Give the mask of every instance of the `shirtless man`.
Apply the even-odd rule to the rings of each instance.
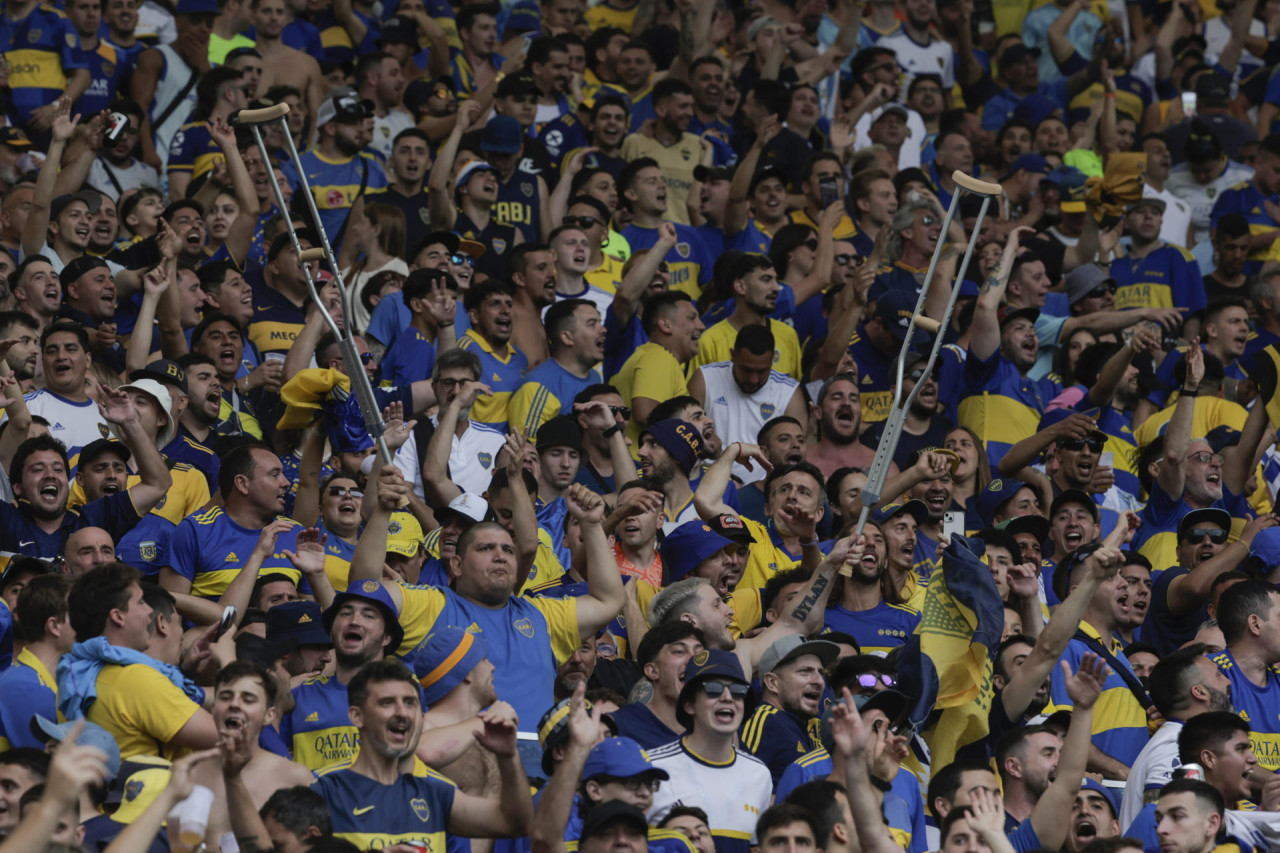
[[[257,0],[251,6],[254,25],[256,29],[256,48],[262,57],[263,71],[258,84],[258,92],[265,92],[275,85],[290,85],[302,93],[307,114],[314,121],[318,107],[324,96],[325,88],[322,74],[317,60],[303,52],[287,46],[281,39],[281,34],[289,19],[284,0]]]

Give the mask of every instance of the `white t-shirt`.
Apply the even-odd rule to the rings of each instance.
[[[735,441],[750,444],[755,444],[760,429],[768,421],[784,413],[799,383],[796,379],[775,370],[761,388],[749,396],[739,388],[732,375],[732,364],[729,360],[705,365],[699,368],[705,383],[706,410],[716,425],[716,429],[726,446]],[[741,477],[744,484],[763,479],[765,473],[758,465],[749,470],[744,466],[734,463],[733,474]]]
[[[1145,793],[1149,790],[1159,789],[1172,780],[1173,770],[1180,766],[1178,743],[1178,736],[1183,726],[1183,721],[1170,719],[1159,728],[1135,759],[1129,774],[1129,781],[1125,788],[1119,815],[1119,823],[1122,828],[1127,828],[1143,809]]]
[[[898,166],[899,170],[907,168],[919,168],[921,164],[921,145],[929,134],[921,116],[914,110],[907,108],[907,137],[900,149]],[[869,134],[874,110],[860,117],[855,127],[855,150],[860,150],[873,144]]]
[[[450,480],[465,492],[479,496],[488,490],[499,452],[505,444],[505,435],[502,430],[470,421],[468,429],[460,436],[454,436],[448,463]],[[431,421],[438,426],[438,416],[432,416]],[[419,481],[421,480],[421,465],[417,465]],[[417,463],[415,450],[414,457]]]
[[[1192,220],[1192,210],[1190,204],[1171,192],[1166,184],[1165,189],[1158,191],[1148,184],[1144,184],[1144,198],[1160,199],[1166,202],[1166,209],[1162,217],[1161,240],[1190,250],[1197,241],[1193,239],[1191,245],[1186,245],[1188,230]]]
[[[98,439],[108,436],[106,420],[101,417],[96,403],[91,400],[81,403],[72,402],[45,388],[23,395],[31,415],[44,417],[48,421],[51,435],[66,446],[69,458],[74,460],[81,448]]]
[[[1254,173],[1254,169],[1230,160],[1222,174],[1208,185],[1201,185],[1194,180],[1186,163],[1175,166],[1165,184],[1166,190],[1187,203],[1191,209],[1191,219],[1194,230],[1194,239],[1198,243],[1210,240],[1210,216],[1214,205],[1224,191],[1241,182],[1250,180]]]
[[[374,124],[373,137],[369,147],[380,154],[385,160],[390,158],[394,140],[401,131],[415,126],[412,116],[406,110],[396,108],[388,111],[387,115],[382,117],[375,117]]]
[[[158,190],[164,190],[156,169],[134,158],[128,167],[119,167],[108,164],[102,157],[97,157],[91,166],[87,180],[87,184],[118,202],[123,190],[145,186],[152,187]]]
[[[952,88],[955,84],[956,57],[954,48],[945,40],[931,37],[930,43],[922,45],[914,39],[903,29],[893,34],[882,37],[875,46],[890,49],[895,52],[898,63],[904,70],[904,77],[901,83],[904,93],[908,84],[919,74],[932,74],[941,76],[944,91]]]
[[[736,747],[733,761],[724,765],[712,765],[691,754],[681,739],[649,751],[649,758],[653,765],[668,772],[670,776],[654,795],[648,816],[651,823],[658,823],[676,804],[697,805],[707,813],[709,827],[713,834],[750,838],[752,845],[756,843],[755,826],[760,814],[768,807],[772,798],[772,779],[768,767],[755,757]]]

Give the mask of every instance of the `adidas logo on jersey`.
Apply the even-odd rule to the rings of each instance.
[[[232,562],[236,563],[241,562],[237,556],[233,551],[225,557],[224,562]]]
[[[310,713],[305,719],[304,722],[318,722],[318,711]]]
[[[727,401],[725,397],[721,396],[716,399],[715,402],[716,405],[727,405]]]
[[[493,381],[497,382],[501,381],[501,377],[495,372],[493,375]]]
[[[55,424],[49,429],[54,430],[63,430],[66,428],[59,422],[55,422]]]

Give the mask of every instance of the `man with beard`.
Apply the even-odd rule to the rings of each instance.
[[[781,288],[772,262],[767,256],[749,253],[734,261],[728,274],[734,298],[734,309],[731,315],[710,327],[698,340],[698,356],[691,363],[691,369],[730,360],[740,331],[748,326],[763,326],[770,332],[774,343],[770,368],[798,380],[801,376],[801,351],[797,336],[793,328],[770,316],[776,309]]]
[[[1249,735],[1260,764],[1268,770],[1275,771],[1280,765],[1280,727],[1269,711],[1280,696],[1280,678],[1273,669],[1274,664],[1280,663],[1280,642],[1275,625],[1280,612],[1280,595],[1272,584],[1260,579],[1251,579],[1228,586],[1222,593],[1217,605],[1217,616],[1227,648],[1211,658],[1231,682],[1230,694],[1236,708],[1249,727]]]
[[[405,79],[399,60],[379,50],[359,55],[354,74],[358,96],[364,101],[373,104],[374,123],[370,148],[385,160],[391,155],[395,139],[405,130],[415,129],[413,117],[401,106],[405,83]]]
[[[10,340],[14,341],[5,354],[4,360],[12,376],[18,381],[20,390],[24,392],[33,390],[37,360],[40,354],[39,339],[40,327],[38,321],[29,314],[22,311],[7,311],[0,314],[0,340]]]
[[[557,300],[570,299],[585,299],[595,304],[603,318],[613,300],[613,292],[592,284],[584,278],[590,267],[590,244],[586,235],[580,228],[562,225],[552,230],[548,237],[548,242],[555,257],[556,267],[555,291]]]
[[[899,442],[894,454],[894,463],[902,470],[910,467],[912,458],[920,449],[942,447],[947,432],[954,426],[945,416],[937,411],[938,397],[938,372],[935,366],[934,374],[926,375],[924,371],[927,355],[920,354],[909,359],[905,367],[902,392],[904,396],[911,394],[917,384],[922,385],[907,412]],[[878,446],[883,431],[884,421],[871,424],[861,435],[860,440],[863,445],[873,448]]]
[[[861,394],[857,379],[852,373],[842,373],[828,379],[819,391],[815,406],[819,423],[817,433],[818,441],[808,446],[805,455],[805,460],[816,466],[826,477],[840,468],[849,466],[869,468],[875,453],[874,449],[857,441],[862,418]],[[870,325],[862,327],[869,335],[890,334],[880,312],[893,311],[897,296],[883,298],[877,308],[877,316]],[[891,464],[890,475],[897,474],[897,466]]]
[[[686,225],[690,223],[687,202],[695,182],[692,169],[702,161],[702,144],[698,135],[688,132],[689,125],[694,113],[694,98],[692,89],[683,80],[667,78],[654,85],[651,94],[651,101],[656,123],[652,137],[634,132],[622,141],[622,158],[633,162],[640,159],[652,159],[666,178],[668,207],[667,212],[672,222]],[[635,114],[631,122],[635,125]]]
[[[487,388],[481,381],[481,364],[473,353],[456,349],[443,353],[437,363],[433,382],[440,406],[434,429],[426,448],[425,459],[404,458],[405,467],[422,469],[420,485],[424,487],[426,498],[438,504],[447,503],[464,492],[478,497],[488,488],[498,454],[505,443],[501,429],[476,421],[473,417],[474,411]],[[413,444],[407,443],[397,456],[402,456]],[[411,472],[406,472],[407,479],[413,480]]]
[[[382,165],[373,154],[363,150],[369,141],[369,131],[366,126],[373,117],[367,102],[361,100],[354,90],[344,86],[332,90],[320,105],[316,117],[318,145],[302,153],[299,160],[301,171],[307,175],[310,188],[320,212],[320,223],[313,223],[325,232],[335,246],[340,246],[348,215],[360,196],[383,189],[389,184]],[[301,188],[299,174],[291,161],[282,166],[286,178],[295,193]]]
[[[784,770],[800,755],[820,747],[821,743],[814,735],[826,685],[823,672],[836,660],[840,650],[836,644],[821,640],[806,641],[801,635],[792,634],[775,641],[765,652],[760,663],[761,703],[743,723],[741,734],[743,748],[768,765],[775,784]]]
[[[403,251],[394,254],[406,256],[429,234],[429,223],[423,214],[428,208],[428,196],[424,187],[431,164],[431,142],[426,133],[414,126],[397,132],[391,144],[387,175],[389,183],[382,192],[369,194],[370,201],[394,206],[404,212],[406,227]]]
[[[254,48],[262,58],[262,72],[257,83],[257,91],[265,93],[274,86],[287,85],[301,92],[305,115],[313,116],[322,105],[328,88],[316,57],[322,55],[319,33],[312,24],[295,16],[290,5],[284,0],[250,0],[254,27],[250,32],[254,40]]]
[[[935,0],[909,0],[904,5],[906,16],[901,30],[878,40],[877,46],[894,51],[898,63],[904,71],[904,82],[911,82],[918,74],[927,73],[940,74],[943,92],[949,92],[956,82],[957,57],[954,48],[932,28],[937,23],[938,15]]]
[[[805,441],[805,427],[795,418],[783,414],[766,421],[757,434],[756,442],[761,448],[772,467],[776,468],[804,461]],[[742,505],[741,516],[763,524],[768,520],[764,510],[765,496],[762,479],[758,479],[738,491],[738,502]]]
[[[650,297],[646,302],[641,320],[647,340],[635,349],[610,381],[618,390],[625,404],[631,408],[632,415],[627,426],[627,437],[634,442],[638,441],[640,430],[649,423],[655,408],[665,400],[690,395],[683,366],[696,356],[698,342],[705,329],[692,297],[680,291],[668,291]]]
[[[1098,585],[1084,612],[1078,630],[1068,644],[1062,659],[1070,666],[1081,666],[1082,661],[1101,656],[1110,667],[1102,689],[1108,713],[1091,720],[1092,738],[1087,750],[1080,746],[1080,751],[1088,760],[1088,769],[1110,779],[1125,779],[1135,758],[1148,741],[1147,708],[1150,703],[1143,692],[1141,700],[1136,693],[1142,690],[1116,638],[1116,632],[1130,615],[1128,583],[1117,573]],[[1060,600],[1084,581],[1091,568],[1089,556],[1109,566],[1121,563],[1120,551],[1108,546],[1087,545],[1074,551],[1054,570],[1053,587]],[[1062,670],[1053,670],[1050,676],[1050,697],[1057,708],[1070,710],[1075,700],[1070,696]]]
[[[702,438],[693,424],[682,420],[670,419],[653,423],[641,433],[638,455],[641,475],[656,486],[663,493],[663,532],[669,534],[682,524],[699,518],[694,503],[690,475],[704,449]]]
[[[803,393],[797,380],[774,369],[775,339],[767,326],[747,325],[738,330],[728,361],[703,364],[694,370],[689,383],[689,393],[703,402],[726,441],[754,442],[766,421],[780,412],[802,423],[807,422],[807,408]],[[765,470],[737,467],[734,472],[742,482],[749,483],[764,477]]]
[[[114,142],[106,141],[93,161],[86,181],[87,185],[118,203],[126,189],[138,187],[152,187],[158,190],[162,187],[157,170],[133,156],[137,147],[143,116],[141,108],[131,100],[121,98],[109,104],[109,111],[127,115],[129,123]]]
[[[824,614],[824,628],[829,631],[845,632],[856,639],[863,654],[885,655],[908,640],[913,635],[920,620],[920,612],[904,602],[890,577],[886,539],[878,523],[871,523],[864,528],[866,547],[860,560],[852,566],[852,575],[841,579],[839,586],[839,601],[830,605]]]
[[[989,132],[1000,131],[1013,116],[1018,106],[1027,96],[1038,95],[1053,99],[1057,103],[1065,102],[1065,80],[1061,79],[1055,82],[1042,82],[1038,59],[1041,55],[1039,49],[1033,49],[1018,41],[1007,46],[999,53],[998,64],[1000,75],[1007,84],[1006,88],[997,92],[985,102],[981,115],[982,129]],[[1022,150],[1030,148],[1030,133],[1026,144]],[[1045,56],[1051,64],[1052,60],[1046,51]]]
[[[1249,225],[1239,214],[1228,214],[1221,219],[1212,234],[1214,270],[1203,277],[1207,297],[1211,300],[1224,296],[1245,296],[1254,298],[1246,286],[1248,279],[1244,271],[1248,256]],[[1251,339],[1249,350],[1254,351],[1275,341],[1267,337],[1266,343],[1259,344]]]
[[[674,202],[664,166],[651,156],[632,157],[616,181],[621,203],[632,215],[631,223],[621,233],[634,253],[644,249],[655,249],[668,232],[660,226],[669,221],[676,231],[677,241],[663,256],[669,267],[669,287],[683,291],[696,299],[701,295],[702,288],[711,280],[715,258],[707,248],[698,232],[687,224],[687,209],[683,216],[671,207]],[[686,198],[692,185],[692,170],[697,164],[701,149],[699,144],[693,162],[686,168],[690,177],[685,193]],[[773,312],[771,307],[762,314]]]
[[[1111,261],[1110,273],[1117,283],[1115,306],[1119,310],[1142,307],[1177,306],[1185,317],[1205,307],[1206,301],[1201,274],[1192,255],[1184,248],[1164,242],[1160,236],[1166,204],[1160,199],[1144,198],[1127,207],[1125,213],[1125,233],[1131,238],[1132,244],[1127,255]]]
[[[940,119],[946,108],[943,88],[937,73],[924,73],[914,77],[907,89],[906,106],[920,116],[925,125],[927,136],[920,144],[932,144],[941,156],[937,141],[940,130]],[[952,188],[947,194],[946,199],[942,198],[944,187],[938,184],[939,176],[932,173],[928,174],[938,190],[945,207],[950,205],[950,196],[954,191],[954,183],[949,180],[949,170],[941,173]],[[972,150],[965,135],[966,146],[968,150],[969,166],[963,170],[968,175],[972,168]],[[936,168],[932,172],[939,172]]]
[[[526,60],[529,70],[529,74],[537,89],[537,110],[532,135],[536,136],[546,124],[571,112],[572,108],[568,95],[572,75],[567,44],[554,36],[544,36],[532,40],[527,50]]]
[[[444,849],[446,834],[473,837],[515,837],[525,832],[533,813],[526,779],[517,749],[516,724],[493,708],[479,714],[484,729],[474,735],[477,743],[496,757],[500,785],[498,798],[489,799],[458,791],[452,782],[430,770],[421,778],[410,773],[422,732],[421,689],[411,672],[397,660],[368,662],[351,680],[348,691],[348,713],[362,746],[350,768],[328,773],[312,786],[325,800],[333,819],[333,835],[350,841],[383,847],[412,842],[431,849]]]
[[[258,664],[245,660],[236,660],[219,670],[214,687],[211,713],[220,739],[242,740],[249,759],[242,771],[242,778],[255,808],[260,809],[277,790],[311,784],[315,777],[308,769],[297,762],[264,749],[259,742],[263,729],[276,723],[277,686],[273,677]],[[219,775],[210,774],[206,779],[214,781],[215,798],[220,802],[225,795],[225,790],[218,790]]]
[[[1148,681],[1152,702],[1164,721],[1135,760],[1129,774],[1130,783],[1125,787],[1119,817],[1121,825],[1127,828],[1148,805],[1156,802],[1160,788],[1172,780],[1175,769],[1179,767],[1178,740],[1185,721],[1209,711],[1232,712],[1230,679],[1208,658],[1209,649],[1202,644],[1194,643],[1164,655],[1154,668]]]
[[[630,443],[625,435],[627,408],[617,390],[611,385],[590,386],[578,394],[574,401],[574,416],[582,435],[582,453],[575,481],[581,483],[601,495],[612,495],[618,492],[618,485],[634,475],[636,466],[630,452]]]
[[[1260,271],[1262,259],[1266,257],[1277,235],[1280,226],[1263,204],[1263,199],[1270,199],[1280,188],[1280,135],[1270,134],[1259,143],[1252,180],[1223,191],[1214,204],[1210,217],[1210,225],[1215,228],[1224,215],[1234,213],[1244,216],[1250,226],[1250,259],[1244,271],[1250,276]]]
[[[1259,532],[1277,524],[1274,513],[1266,513],[1248,522],[1237,539],[1228,542],[1232,518],[1224,509],[1206,508],[1190,511],[1178,524],[1178,564],[1158,574],[1152,589],[1151,618],[1143,633],[1144,641],[1152,643],[1163,657],[1192,639],[1201,624],[1209,618],[1207,606],[1210,591],[1222,574],[1235,569],[1248,555],[1254,539]]]
[[[217,435],[213,429],[220,419],[223,390],[214,361],[197,351],[182,357],[179,365],[186,379],[188,402],[179,415],[178,428],[172,442],[190,442],[206,448],[216,442]],[[212,468],[205,471],[212,492],[216,490],[219,459],[216,454],[211,462]]]
[[[644,749],[654,749],[678,739],[685,727],[677,719],[677,702],[683,682],[684,670],[689,660],[705,648],[701,632],[689,622],[675,619],[656,624],[645,635],[636,652],[636,661],[644,675],[643,694],[648,699],[630,702],[611,715],[619,735],[635,739]]]
[[[508,421],[508,407],[511,396],[519,387],[529,363],[526,355],[512,345],[514,291],[510,284],[499,281],[487,281],[471,286],[462,298],[471,326],[458,341],[457,349],[474,355],[480,360],[480,377],[489,392],[477,398],[469,414],[472,421],[491,428],[504,428]]]
[[[548,308],[543,321],[551,357],[529,372],[518,390],[512,395],[508,410],[510,426],[530,440],[535,440],[541,426],[569,409],[576,395],[589,386],[603,381],[594,366],[602,360],[605,329],[599,312],[590,301],[582,299],[567,299]]]
[[[1032,231],[1027,228],[1019,228],[1011,232],[998,267],[988,278],[978,298],[970,331],[970,340],[963,370],[968,395],[959,402],[959,422],[973,430],[983,443],[991,464],[996,466],[1018,438],[1035,433],[1046,404],[1056,394],[1051,382],[1029,378],[1036,361],[1038,345],[1035,323],[1040,313],[1039,309],[1001,307],[1021,236]]]

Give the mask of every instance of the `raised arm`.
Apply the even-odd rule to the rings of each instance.
[[[458,110],[458,119],[453,129],[440,150],[429,177],[429,211],[432,224],[447,229],[452,228],[457,216],[457,212],[449,192],[449,183],[452,176],[462,135],[480,116],[480,105],[474,100],[463,101]]]
[[[630,454],[624,429],[617,429],[607,440],[609,444],[610,460],[613,466],[616,486],[620,488],[624,483],[633,478],[626,472],[635,470],[635,463]],[[575,404],[573,408],[575,415],[581,415],[586,418],[588,428],[604,431],[618,425],[614,416],[607,404],[599,401]],[[633,414],[635,404],[633,399]]]
[[[750,469],[759,464],[767,473],[773,467],[761,447],[757,445],[733,442],[705,472],[694,495],[695,508],[701,518],[708,520],[722,514],[737,515],[737,512],[725,503],[724,496],[731,479],[732,467],[735,462],[740,462]]]
[[[1098,428],[1095,419],[1082,413],[1075,413],[1063,420],[1042,429],[1015,444],[998,464],[998,472],[1005,477],[1011,477],[1037,460],[1046,448],[1060,438],[1083,438]]]
[[[127,490],[138,516],[143,517],[163,499],[172,485],[172,478],[168,468],[153,440],[145,431],[136,408],[127,393],[104,387],[100,392],[99,411],[107,422],[118,427],[124,444],[130,449],[141,480]]]
[[[123,374],[126,378],[133,371],[144,368],[150,356],[156,311],[164,292],[169,288],[171,280],[168,274],[167,265],[161,264],[144,275],[143,280],[143,295],[126,355],[125,368]]]
[[[1222,551],[1201,563],[1188,574],[1173,578],[1167,589],[1168,598],[1167,602],[1170,613],[1180,617],[1191,612],[1201,603],[1209,599],[1211,587],[1220,575],[1238,568],[1249,555],[1253,539],[1261,530],[1276,526],[1277,518],[1275,513],[1269,512],[1249,521],[1244,527],[1238,539],[1226,545]]]
[[[523,462],[526,440],[522,432],[517,429],[506,435],[504,448],[498,452],[507,473],[511,492],[513,537],[517,556],[517,582],[514,588],[518,590],[522,589],[534,564],[538,549],[538,526],[534,496],[530,493],[524,478]]]
[[[981,287],[970,331],[970,350],[974,357],[984,361],[996,353],[1000,347],[1000,333],[998,310],[1003,300],[1013,262],[1018,254],[1020,237],[1024,234],[1034,233],[1033,229],[1019,226],[1009,233],[1003,254],[997,267],[988,277]]]
[[[106,754],[100,749],[75,743],[86,723],[78,721],[50,760],[44,791],[40,798],[0,845],[0,853],[24,853],[46,849],[61,819],[76,806],[85,790],[105,784],[108,775]]]
[[[229,230],[225,243],[228,252],[236,263],[242,264],[247,260],[256,228],[258,203],[253,180],[249,173],[237,146],[234,130],[221,118],[206,124],[207,130],[223,152],[232,188],[237,201],[238,213]]]
[[[581,525],[588,570],[588,593],[578,599],[577,610],[578,629],[582,640],[593,636],[621,612],[624,602],[624,593],[621,575],[616,569],[616,561],[602,527],[605,506],[603,498],[591,491],[585,485],[575,483],[566,491],[565,498],[568,511]]]
[[[1185,482],[1186,456],[1191,437],[1196,394],[1204,374],[1204,361],[1198,337],[1191,340],[1186,355],[1186,376],[1181,387],[1182,393],[1177,402],[1165,432],[1163,455],[1158,466],[1156,479],[1164,493],[1174,500],[1180,500],[1183,494]]]
[[[52,136],[46,158],[39,171],[33,192],[31,206],[21,236],[22,254],[26,257],[42,253],[46,244],[51,204],[54,197],[56,182],[64,149],[79,119],[78,114],[74,119],[69,116],[69,103],[59,100],[58,112],[52,127]]]
[[[818,229],[818,248],[816,253],[814,266],[810,274],[792,285],[795,296],[795,304],[800,305],[823,290],[830,284],[834,260],[834,231],[844,214],[844,201],[837,201],[826,208],[819,216]]]
[[[846,771],[845,786],[850,811],[862,853],[903,853],[903,849],[895,843],[885,828],[881,800],[872,784],[867,757],[881,750],[887,733],[883,727],[880,732],[874,732],[861,717],[848,688],[843,688],[841,697],[831,709],[830,728],[836,748],[844,758]]]
[[[560,223],[567,212],[571,196],[573,179],[583,167],[587,156],[598,151],[596,147],[586,147],[577,150],[563,165],[560,178],[548,201],[548,212],[551,218],[551,222]]]
[[[298,470],[298,486],[294,501],[293,519],[305,527],[315,526],[320,516],[320,475],[323,465],[323,456],[325,437],[322,425],[318,420],[304,430],[301,444],[302,452]]]
[[[757,127],[753,144],[736,168],[731,182],[728,205],[726,209],[724,229],[726,234],[735,234],[745,226],[749,213],[749,192],[752,179],[756,172],[761,152],[780,130],[779,118],[772,114],[767,114]]]
[[[376,496],[366,494],[365,501],[373,501],[373,508],[363,530],[358,538],[348,573],[348,587],[364,580],[381,580],[385,563],[388,528],[391,513],[398,508],[400,498],[410,492],[410,487],[394,464],[389,464],[381,467],[378,473]],[[387,586],[398,605],[401,599],[397,584],[391,584]],[[371,476],[369,482],[374,483]]]
[[[146,809],[117,835],[107,848],[107,853],[147,853],[155,842],[158,834],[163,830],[166,817],[175,806],[190,796],[194,786],[193,769],[195,765],[218,757],[218,749],[212,748],[184,756],[173,763],[168,783]],[[249,853],[253,848],[248,848],[245,853]]]
[[[599,736],[600,729],[599,712],[585,708],[585,680],[577,685],[570,701],[570,711],[568,719],[569,742],[565,755],[542,792],[536,810],[530,835],[533,853],[565,853],[564,828],[571,817],[571,812],[586,761]]]
[[[274,553],[278,536],[291,530],[294,525],[290,519],[277,518],[262,530],[253,551],[227,587],[217,603],[219,609],[233,605],[237,610],[236,625],[240,622],[249,608],[253,590],[265,560]]]
[[[0,434],[0,463],[5,471],[9,469],[17,448],[27,439],[33,420],[18,382],[10,373],[0,378],[0,404],[9,420],[8,425]]]
[[[1255,470],[1264,448],[1263,444],[1270,431],[1269,419],[1265,412],[1257,412],[1258,406],[1253,406],[1242,429],[1240,439],[1237,444],[1223,450],[1224,460],[1222,475],[1222,483],[1235,494],[1246,493],[1248,480]]]
[[[311,587],[313,597],[323,610],[327,610],[336,597],[334,589],[325,571],[326,552],[325,547],[327,536],[314,527],[299,532],[296,543],[297,551],[284,550],[283,554],[302,574]]]
[[[652,283],[660,264],[678,241],[674,224],[664,221],[658,228],[658,239],[654,246],[644,254],[635,259],[619,286],[614,298],[613,308],[620,327],[625,325],[635,314],[644,293]]]
[[[448,463],[461,413],[464,409],[469,410],[481,394],[488,395],[492,393],[488,386],[478,381],[465,380],[459,388],[453,401],[441,409],[436,429],[432,435],[425,454],[423,483],[425,493],[434,506],[443,507],[462,493],[462,489],[448,478]]]

